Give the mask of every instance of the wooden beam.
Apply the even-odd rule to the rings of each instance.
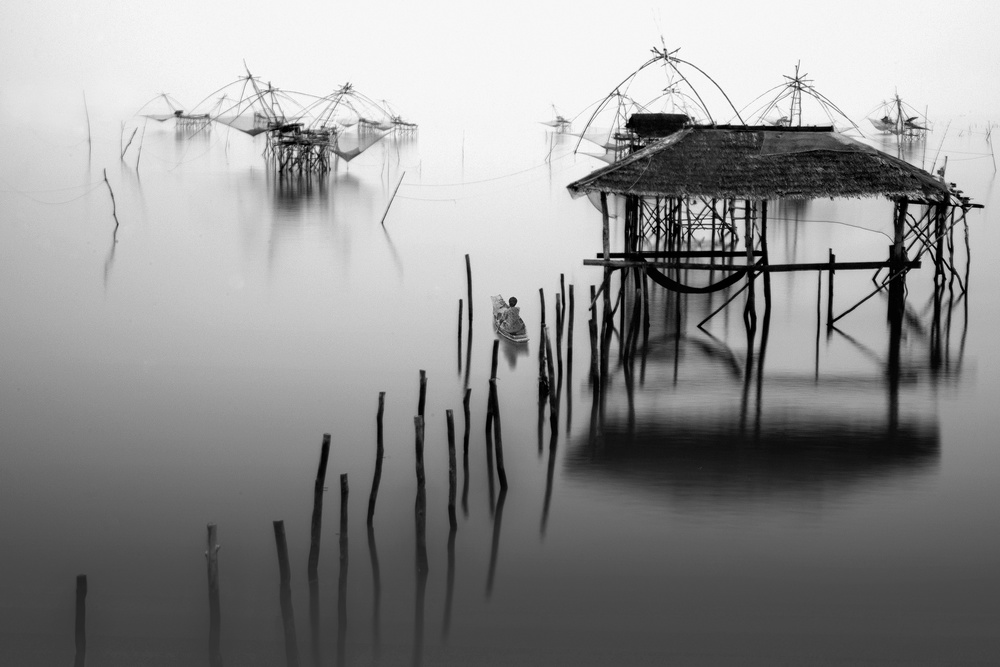
[[[757,273],[772,272],[792,272],[796,271],[829,270],[831,266],[830,262],[826,262],[791,264],[773,264],[769,265],[755,264],[751,267],[745,264],[713,264],[670,262],[648,262],[637,260],[611,259],[607,261],[599,259],[585,259],[582,263],[586,266],[601,266],[614,269],[622,269],[634,267],[650,267],[660,269],[684,269],[718,271],[745,271],[751,268]],[[837,262],[833,265],[835,270],[869,270],[889,267],[891,263],[887,260],[880,261],[854,262]],[[905,266],[909,269],[921,268],[921,260],[910,260]]]

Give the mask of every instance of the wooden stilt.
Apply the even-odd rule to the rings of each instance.
[[[377,418],[376,460],[369,500],[367,519],[367,523],[370,527],[373,523],[373,519],[381,477],[384,452],[383,437],[383,418],[385,398],[385,391],[379,392],[379,398]]]
[[[331,434],[324,434],[321,446],[321,454],[314,487],[314,501],[311,521],[310,548],[308,560],[308,575],[309,581],[317,580],[321,536],[323,495],[324,491],[326,471],[328,462],[331,438]]]
[[[829,255],[829,263],[827,287],[828,287],[827,310],[827,327],[829,328],[833,326],[834,319],[833,312],[834,284],[834,279],[836,258],[831,247],[828,251]]]
[[[83,574],[76,576],[75,621],[75,654],[74,667],[84,667],[86,662],[86,651],[87,647],[86,634],[86,598],[88,590],[87,576]]]
[[[465,257],[467,278],[468,300],[468,320],[470,331],[470,337],[471,335],[471,330],[473,319],[473,295],[471,263],[469,254],[466,254]]]
[[[463,469],[464,473],[463,484],[462,504],[464,516],[468,516],[469,471],[469,446],[471,422],[470,417],[470,408],[471,388],[466,388],[463,400],[464,423],[463,446]]]
[[[420,385],[417,414],[422,417],[424,416],[425,403],[426,397],[426,391],[427,379],[425,370],[420,370]]]
[[[348,621],[347,599],[348,579],[349,555],[348,528],[348,502],[349,492],[348,475],[345,473],[340,475],[340,516],[338,596],[338,628],[337,661],[338,667],[343,667],[347,664],[346,659],[347,629]]]
[[[413,665],[417,667],[422,664],[423,653],[425,604],[426,588],[429,570],[426,540],[426,497],[423,455],[424,447],[424,418],[418,415],[414,419],[416,435],[415,446],[416,456],[417,494],[415,506],[416,546],[416,581]]]
[[[220,645],[221,621],[218,558],[219,547],[217,537],[217,525],[209,523],[207,527],[207,548],[206,555],[208,570],[209,616],[210,620],[209,635],[209,661],[210,667],[222,667],[222,661]]]
[[[297,667],[299,660],[293,608],[291,599],[290,570],[285,532],[283,521],[279,520],[273,522],[279,564],[280,582],[280,587],[279,591],[285,643],[286,662],[289,667]]]

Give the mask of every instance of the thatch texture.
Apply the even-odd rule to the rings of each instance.
[[[948,186],[924,171],[890,155],[832,131],[807,131],[753,127],[706,127],[689,127],[655,142],[619,161],[568,185],[574,195],[601,192],[627,195],[757,200],[788,198],[839,198],[882,197],[940,201],[950,199]]]

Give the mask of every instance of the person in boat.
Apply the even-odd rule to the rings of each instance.
[[[498,313],[497,320],[497,325],[504,331],[512,335],[523,335],[526,331],[526,327],[519,314],[519,309],[516,305],[517,301],[516,297],[510,297],[507,307],[503,309]]]

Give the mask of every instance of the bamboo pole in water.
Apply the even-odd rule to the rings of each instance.
[[[560,292],[562,308],[560,310],[557,303],[557,311],[561,317],[565,317],[566,300],[565,277],[561,272],[560,277]]]
[[[85,113],[87,124],[87,132],[88,154],[88,164],[91,157],[92,148],[91,127],[89,113],[89,108],[87,104],[85,92],[84,90],[83,95],[83,100],[85,109]]]
[[[567,377],[566,385],[568,390],[566,407],[567,411],[566,424],[567,437],[571,428],[572,407],[572,390],[571,390],[573,374],[573,333],[575,312],[574,285],[570,283],[569,288],[569,309],[568,322],[566,323],[567,345],[567,357],[566,361]]]
[[[426,393],[427,379],[425,370],[420,370],[420,387],[418,405],[418,415],[423,418],[424,415]]]
[[[471,263],[469,254],[466,254],[465,257],[467,278],[468,300],[468,320],[471,334],[471,328],[473,320],[473,298],[472,294],[473,290],[472,283],[472,278]]]
[[[555,372],[551,349],[551,344],[547,328],[543,327],[543,342],[546,350],[547,364],[548,381],[551,388],[556,386]],[[549,399],[550,405],[550,418],[554,431],[556,426],[559,412],[558,391],[550,389]]]
[[[469,455],[470,425],[470,408],[471,388],[466,388],[463,400],[464,422],[463,449],[463,466],[464,474],[462,503],[464,515],[468,516],[469,471]]]
[[[86,598],[88,590],[87,577],[84,573],[76,576],[75,621],[75,654],[74,667],[84,667],[86,660]]]
[[[414,418],[417,488],[417,495],[415,505],[416,545],[416,577],[417,575],[415,602],[414,644],[413,663],[416,667],[422,664],[424,633],[425,596],[429,570],[426,541],[426,496],[423,454],[424,446],[424,418],[418,415]]]
[[[104,181],[109,191],[111,197],[113,208],[113,217],[115,221],[115,232],[117,232],[119,225],[119,221],[116,214],[116,203],[113,191],[107,178],[106,169],[104,169],[103,172]]]
[[[462,367],[462,328],[463,306],[463,300],[459,298],[457,339],[458,343],[458,367],[459,373],[461,373]]]
[[[836,257],[831,248],[829,250],[829,264],[828,287],[827,314],[827,327],[829,328],[833,326],[834,319],[833,314],[834,280]]]
[[[377,447],[375,468],[369,502],[367,520],[367,534],[372,575],[373,596],[372,627],[374,654],[377,663],[379,655],[380,639],[380,620],[381,586],[380,570],[373,524],[373,518],[382,469],[383,451],[383,418],[385,391],[379,393],[379,403],[377,415]]]
[[[451,614],[455,576],[455,538],[457,530],[456,506],[457,468],[453,411],[449,409],[446,414],[448,441],[449,473],[449,494],[448,499],[449,533],[447,548],[448,561],[447,570],[446,598],[442,634],[443,638],[447,638],[450,627]]]
[[[539,346],[539,391],[540,395],[546,394],[553,389],[549,384],[546,372],[546,353],[544,345],[541,341],[541,336],[543,338],[546,324],[545,311],[544,289],[540,287],[539,291],[541,306],[541,313],[540,320],[541,334]]]
[[[372,618],[372,631],[373,651],[376,665],[378,663],[380,642],[380,620],[381,586],[380,569],[374,532],[374,528],[372,524],[368,524],[367,529],[367,533],[370,561],[372,572],[373,597]]]
[[[417,572],[428,572],[428,565],[426,547],[426,525],[425,488],[426,482],[424,464],[424,443],[425,427],[424,418],[418,415],[414,418],[415,430],[415,462],[418,493],[416,512],[417,538]]]
[[[329,457],[331,434],[324,434],[321,446],[321,454],[314,486],[314,502],[311,520],[310,549],[308,559],[308,577],[310,582],[317,580],[318,576],[318,567],[321,537],[322,521],[322,510],[326,471]]]
[[[567,366],[570,370],[571,375],[573,353],[573,338],[574,316],[575,307],[574,290],[574,284],[569,284],[569,315],[566,329],[567,337]]]
[[[457,528],[456,507],[457,483],[457,468],[455,438],[453,411],[448,408],[446,415],[448,446],[449,468],[449,486],[448,505],[449,525],[453,529]]]
[[[341,667],[346,664],[347,610],[348,562],[349,551],[348,546],[348,498],[349,494],[348,475],[345,473],[340,475],[341,500],[340,511],[340,528],[339,545],[340,549],[338,585],[338,634],[337,665]]]
[[[206,553],[208,581],[210,630],[209,635],[209,662],[211,667],[222,667],[222,662],[220,646],[220,631],[221,621],[218,561],[218,552],[220,548],[217,539],[217,525],[209,523],[207,527],[207,549]]]
[[[492,398],[492,394],[488,394],[486,432],[490,433],[493,428],[494,413],[494,404]],[[496,378],[498,363],[498,353],[499,339],[494,339],[493,351],[491,361],[491,367],[490,378]]]
[[[384,453],[383,438],[383,419],[385,396],[385,391],[379,392],[379,398],[377,416],[377,427],[376,460],[369,500],[367,519],[367,523],[370,527],[373,523],[373,519],[382,470],[382,466]]]
[[[493,414],[494,443],[498,476],[500,484],[501,492],[505,491],[508,485],[504,466],[503,455],[500,416],[496,374],[499,344],[499,340],[495,340],[494,343],[492,357],[492,376],[490,380],[490,402]]]
[[[401,175],[391,197],[388,202],[380,223],[383,227],[386,218],[388,214],[390,208],[397,193],[399,188],[401,185],[406,172],[404,171]]]
[[[290,575],[290,569],[284,525],[282,519],[273,522],[279,566],[280,580],[279,592],[285,643],[286,662],[289,667],[298,667],[298,649],[291,596]]]
[[[562,341],[563,329],[563,321],[565,306],[561,300],[560,295],[556,295],[556,350],[557,376],[556,392],[557,396],[561,395],[562,380],[563,374]]]
[[[139,165],[141,157],[141,153],[144,137],[146,126],[146,122],[144,122],[143,127],[143,131],[140,137],[140,143],[138,147],[137,157],[135,166],[137,173],[139,169]]]
[[[592,382],[597,383],[599,376],[598,353],[597,326],[596,317],[594,314],[588,322],[589,326],[591,349],[591,361],[590,376]]]

